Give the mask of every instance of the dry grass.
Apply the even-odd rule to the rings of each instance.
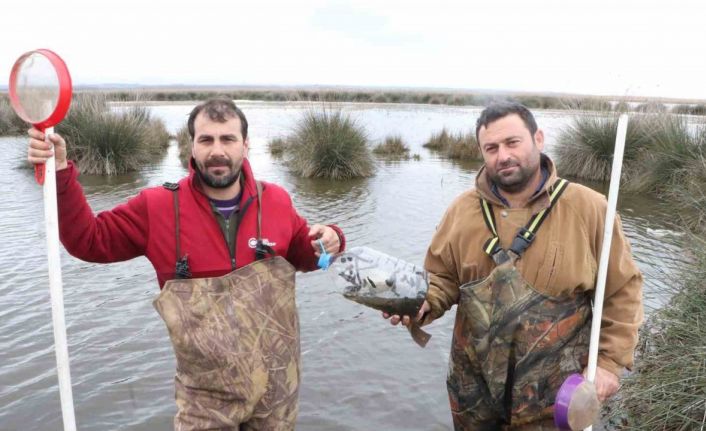
[[[379,156],[389,158],[404,159],[408,159],[410,150],[408,146],[402,140],[401,136],[389,136],[385,138],[384,142],[380,144],[373,149],[373,153]]]
[[[83,173],[91,174],[114,175],[136,170],[155,159],[159,155],[163,155],[168,146],[169,136],[162,121],[153,117],[147,107],[137,105],[118,112],[112,109],[103,95],[80,95],[76,97],[66,118],[55,128],[67,141],[68,157],[76,162]]]
[[[639,430],[702,430],[706,428],[706,240],[693,236],[691,242],[695,260],[694,271],[684,274],[683,280],[664,280],[674,294],[669,305],[654,313],[641,331],[640,344],[634,373],[624,381],[614,413],[615,417],[627,417],[629,423],[620,429]]]
[[[688,125],[684,118],[676,115],[663,114],[647,117],[651,119],[650,126],[647,130],[647,144],[638,150],[634,161],[637,167],[626,183],[626,190],[641,193],[653,193],[658,195],[669,194],[672,189],[679,188],[690,182],[692,177],[698,173],[698,169],[693,169],[706,153],[706,132],[695,133]]]
[[[268,150],[270,154],[274,157],[279,158],[283,156],[288,149],[288,145],[285,139],[280,137],[278,137],[270,140],[267,145]]]
[[[192,140],[188,131],[188,127],[185,123],[177,133],[176,137],[179,153],[179,158],[181,163],[184,168],[188,167],[191,156],[192,148]]]
[[[446,157],[459,160],[483,160],[480,148],[473,132],[453,134],[443,128],[440,132],[433,134],[430,138],[428,142],[423,145],[426,148],[439,152]]]
[[[311,110],[304,114],[292,135],[286,139],[289,144],[289,166],[295,174],[308,178],[314,177],[338,180],[372,176],[374,170],[374,164],[368,144],[368,140],[365,130],[352,119],[340,111],[332,111],[324,109],[317,111]]]
[[[9,100],[5,97],[0,97],[0,136],[15,135],[19,135],[24,133],[31,127],[16,115],[10,104]]]
[[[606,181],[610,177],[617,130],[618,116],[607,114],[605,115],[580,115],[575,117],[571,124],[560,131],[555,152],[555,160],[561,174],[585,179]],[[645,147],[649,144],[650,134],[654,127],[654,117],[631,117],[628,126],[624,159],[627,166],[634,161],[641,148]],[[629,175],[629,169],[625,169],[624,178]]]

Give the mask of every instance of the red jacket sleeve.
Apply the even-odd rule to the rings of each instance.
[[[291,219],[293,236],[287,252],[287,259],[297,270],[306,272],[318,269],[318,258],[315,254],[314,248],[311,245],[312,238],[308,237],[310,228],[306,220],[300,216],[293,206],[291,208]],[[341,229],[335,225],[327,225],[335,230],[339,237],[340,243],[339,253],[344,251],[345,243],[345,237]]]
[[[91,262],[103,263],[127,260],[144,254],[148,239],[149,223],[146,199],[142,193],[111,210],[104,211],[95,216],[87,202],[78,178],[78,169],[70,161],[67,169],[57,172],[57,192],[60,239],[67,251],[79,259]]]

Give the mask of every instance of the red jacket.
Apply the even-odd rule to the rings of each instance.
[[[57,190],[60,239],[69,253],[82,260],[100,263],[122,261],[145,255],[156,270],[160,288],[169,280],[175,278],[176,250],[175,215],[172,191],[161,186],[145,189],[136,196],[108,211],[104,211],[95,216],[87,202],[78,179],[79,171],[70,161],[68,168],[57,173]],[[192,168],[189,176],[179,181],[180,230],[181,254],[187,255],[192,278],[220,276],[233,271],[227,243],[206,196],[199,185],[199,180]],[[308,271],[317,269],[317,260],[308,235],[309,227],[305,219],[297,213],[287,192],[275,184],[263,182],[261,238],[279,255],[285,257],[297,270]],[[257,209],[259,205],[255,181],[248,160],[243,161],[244,184],[240,204],[242,218],[237,233],[234,265],[238,268],[255,261],[255,241],[257,237]],[[341,239],[341,252],[344,248],[345,239],[341,230],[332,225]]]

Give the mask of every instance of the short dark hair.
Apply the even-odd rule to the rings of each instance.
[[[478,141],[479,131],[482,126],[487,128],[490,123],[512,114],[517,114],[523,121],[533,139],[538,127],[533,114],[523,105],[516,102],[507,101],[505,102],[495,102],[486,107],[481,113],[476,123],[476,138]]]
[[[194,107],[189,116],[187,126],[192,142],[195,136],[195,130],[194,125],[196,117],[203,111],[212,121],[225,122],[230,118],[239,118],[241,125],[241,132],[243,140],[247,139],[248,123],[244,114],[235,104],[230,98],[222,97],[215,97],[207,100]]]

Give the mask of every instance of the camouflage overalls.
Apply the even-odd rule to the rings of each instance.
[[[450,366],[447,384],[455,430],[496,430],[507,429],[540,430],[553,429],[553,404],[559,387],[570,374],[582,371],[587,361],[591,312],[589,297],[585,294],[573,294],[569,296],[551,297],[538,292],[524,280],[514,264],[531,243],[540,225],[568,184],[565,180],[559,180],[550,190],[551,206],[533,216],[525,228],[521,228],[508,251],[500,248],[492,211],[488,202],[481,198],[481,204],[486,223],[493,236],[486,242],[484,249],[494,260],[496,267],[486,279],[461,285],[450,359]]]
[[[221,277],[194,279],[177,279],[168,281],[153,304],[166,323],[177,359],[177,367],[175,379],[177,411],[174,421],[176,431],[207,430],[294,430],[298,410],[298,391],[300,379],[300,356],[299,325],[295,299],[295,268],[280,256],[268,258],[258,248],[258,260]],[[188,268],[182,268],[178,259],[177,274],[188,275]],[[258,205],[258,246],[260,246],[260,214]],[[262,192],[258,182],[258,195]],[[178,209],[178,198],[174,202]]]

